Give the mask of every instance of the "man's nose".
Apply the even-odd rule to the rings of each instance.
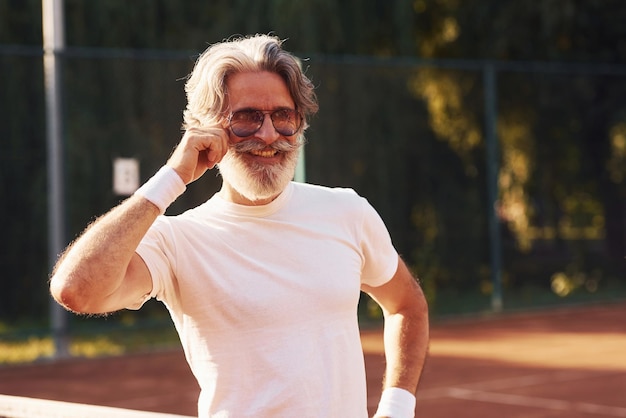
[[[273,125],[271,118],[269,114],[264,114],[263,122],[261,128],[257,131],[256,136],[267,144],[270,144],[276,141],[280,136],[280,135],[276,130]]]

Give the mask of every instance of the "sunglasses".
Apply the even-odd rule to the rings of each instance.
[[[228,118],[229,127],[235,136],[242,137],[247,137],[256,133],[262,126],[264,122],[266,114],[269,114],[274,128],[280,135],[287,136],[291,136],[298,132],[302,123],[302,118],[299,112],[294,109],[285,108],[272,111],[266,111],[255,109],[245,109],[234,112],[232,112]]]

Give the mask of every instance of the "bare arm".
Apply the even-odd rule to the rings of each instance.
[[[58,302],[72,311],[84,313],[103,313],[118,310],[135,302],[152,290],[151,279],[147,268],[139,256],[134,253],[140,241],[159,214],[158,208],[146,199],[138,196],[133,196],[93,223],[74,244],[69,247],[55,268],[50,285],[52,294]]]
[[[159,214],[159,208],[144,197],[134,195],[94,222],[65,252],[55,267],[50,283],[50,289],[54,298],[69,310],[82,313],[103,313],[115,311],[135,303],[152,290],[152,283],[149,271],[142,259],[135,252],[140,242]],[[186,184],[195,180],[220,161],[227,149],[227,133],[221,128],[213,128],[205,131],[191,130],[187,131],[168,162]]]
[[[398,387],[415,394],[424,365],[428,348],[429,329],[428,320],[428,308],[423,292],[403,261],[399,257],[397,271],[390,281],[379,287],[363,286],[363,290],[371,296],[381,307],[385,316],[384,337],[384,343],[387,366],[385,375],[384,388]]]

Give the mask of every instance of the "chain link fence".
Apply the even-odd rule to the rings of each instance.
[[[355,189],[375,206],[387,224],[397,248],[423,282],[434,316],[491,311],[494,292],[501,292],[504,310],[577,302],[589,302],[620,298],[625,294],[624,244],[626,233],[626,86],[626,71],[622,67],[467,61],[426,61],[406,59],[313,56],[302,62],[316,86],[321,108],[307,133],[306,174],[307,182]],[[120,157],[138,159],[142,182],[151,176],[165,161],[180,138],[185,77],[191,70],[197,54],[188,52],[69,49],[62,55],[65,209],[67,242],[74,238],[94,217],[107,211],[124,198],[113,191],[113,160]],[[3,276],[0,303],[0,318],[47,318],[47,263],[45,107],[41,50],[34,48],[9,47],[0,50],[0,119],[3,129],[0,156],[1,215],[5,222],[5,236],[0,249],[0,266]],[[212,171],[195,183],[169,210],[176,214],[207,199],[219,186],[221,179]],[[494,129],[497,159],[487,158],[489,129]],[[489,90],[485,84],[485,70],[490,68],[495,77]],[[365,299],[360,312],[365,316],[375,315]],[[496,220],[497,236],[490,235],[490,221]],[[496,196],[490,196],[489,181],[498,186]],[[495,164],[495,174],[490,176],[489,164]]]

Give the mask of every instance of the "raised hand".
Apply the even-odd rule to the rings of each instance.
[[[216,164],[220,162],[228,148],[228,132],[220,126],[205,128],[193,128],[186,131],[167,163],[170,167],[174,168],[184,182],[188,184],[196,180],[200,177],[208,170],[214,168]]]

